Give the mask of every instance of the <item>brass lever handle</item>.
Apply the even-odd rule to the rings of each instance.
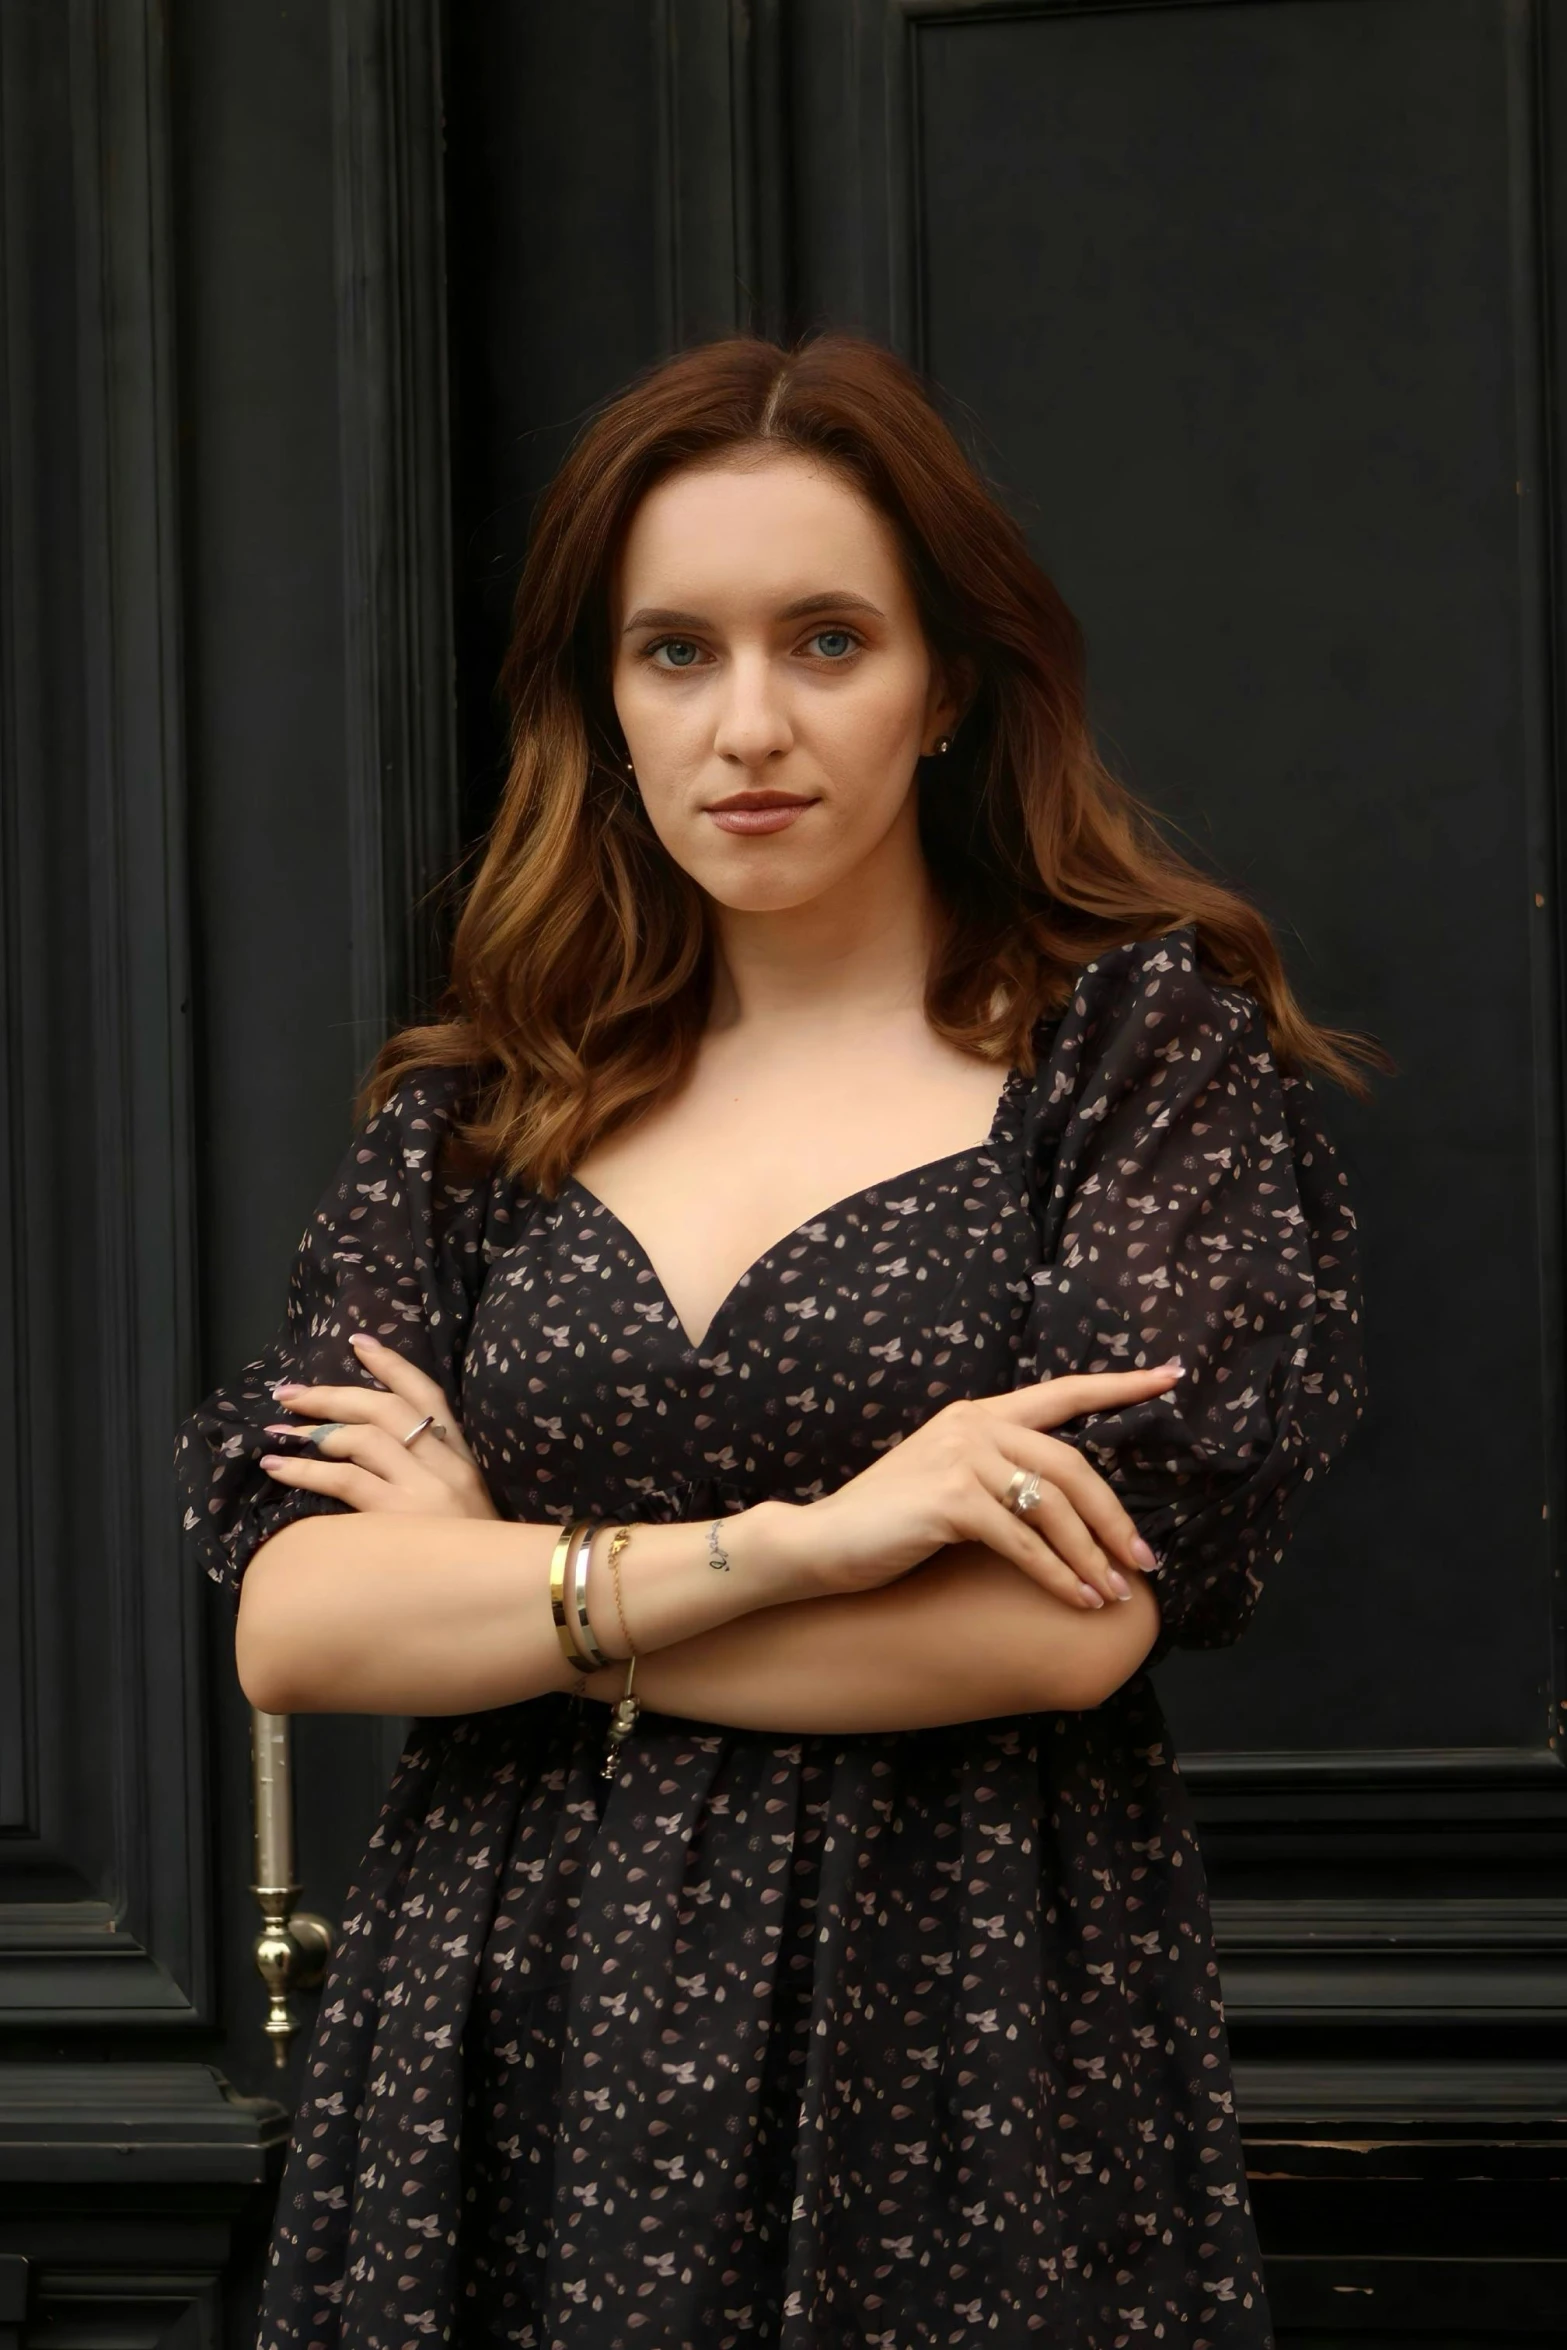
[[[301,1891],[296,1872],[292,1786],[290,1717],[252,1709],[252,1751],[254,1874],[253,1890],[264,1922],[254,1945],[254,1961],[268,1993],[268,2010],[263,2028],[271,2042],[276,2066],[283,2067],[297,2025],[289,2005],[291,1992],[313,1989],[320,1983],[333,1946],[332,1928],[321,1917],[294,1907]]]

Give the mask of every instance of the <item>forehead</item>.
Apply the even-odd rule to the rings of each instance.
[[[783,602],[828,588],[858,591],[889,609],[910,603],[896,536],[883,514],[836,470],[793,454],[683,468],[646,493],[631,518],[617,567],[616,617],[634,604],[655,602],[708,612],[711,608],[744,609]]]

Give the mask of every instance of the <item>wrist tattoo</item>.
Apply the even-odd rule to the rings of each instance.
[[[730,1571],[731,1562],[720,1536],[720,1521],[713,1521],[708,1528],[708,1543],[709,1563],[712,1568]]]

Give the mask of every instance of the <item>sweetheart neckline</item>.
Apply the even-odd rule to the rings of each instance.
[[[801,1218],[796,1225],[770,1243],[743,1269],[720,1299],[699,1338],[693,1341],[672,1301],[663,1278],[644,1243],[613,1209],[574,1174],[567,1177],[561,1191],[572,1190],[596,1212],[615,1226],[651,1278],[685,1354],[697,1362],[703,1361],[716,1327],[754,1275],[781,1250],[807,1232],[808,1228],[882,1193],[892,1190],[941,1168],[983,1155],[997,1144],[1015,1091],[1026,1073],[1015,1067],[1008,1070],[984,1138],[875,1180],[841,1196]]]

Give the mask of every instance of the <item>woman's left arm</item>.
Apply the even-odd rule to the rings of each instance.
[[[1082,1710],[1099,1704],[1139,1668],[1159,1633],[1159,1609],[1149,1584],[1134,1574],[1129,1602],[1088,1611],[1060,1601],[988,1547],[952,1545],[896,1581],[865,1592],[793,1601],[653,1652],[637,1661],[632,1690],[647,1708],[734,1727],[806,1734],[912,1730],[1036,1710]],[[624,1692],[623,1661],[586,1675],[585,1693],[611,1704]]]

